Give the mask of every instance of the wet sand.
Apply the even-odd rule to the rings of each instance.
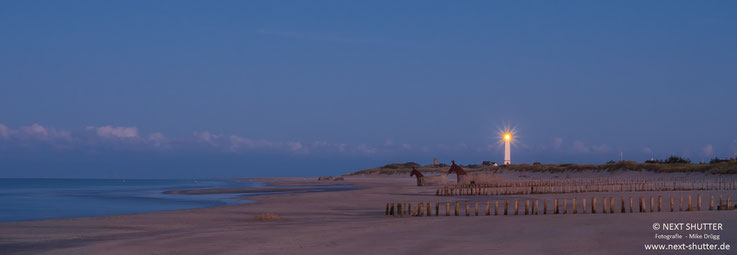
[[[0,254],[380,254],[492,254],[663,254],[663,252],[646,252],[642,246],[647,243],[677,243],[672,241],[656,240],[654,234],[669,234],[662,231],[654,231],[651,226],[656,222],[716,222],[724,224],[724,230],[707,232],[721,235],[721,240],[709,243],[728,243],[737,248],[737,210],[721,211],[641,213],[583,214],[516,216],[444,216],[396,218],[384,216],[386,202],[429,202],[482,201],[502,199],[526,199],[619,196],[679,195],[700,193],[705,197],[712,192],[643,192],[452,197],[438,197],[434,195],[435,187],[416,187],[414,179],[404,176],[390,177],[346,177],[345,181],[322,182],[301,178],[257,179],[275,186],[289,186],[350,184],[358,189],[324,192],[307,192],[248,196],[257,203],[187,210],[112,216],[0,223]],[[253,219],[261,213],[274,213],[282,217],[280,221],[263,222]],[[713,192],[737,197],[734,191]],[[731,254],[736,248],[729,252],[711,252],[707,254]],[[690,252],[689,254],[701,254],[705,252]]]

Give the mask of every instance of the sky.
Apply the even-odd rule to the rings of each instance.
[[[484,160],[503,162],[503,146],[499,144],[498,130],[508,125],[517,130],[512,147],[512,163],[601,163],[621,158],[638,161],[677,155],[698,162],[737,154],[737,2],[729,1],[233,1],[1,1],[0,6],[0,178],[196,178],[335,175],[396,162],[431,163],[433,158],[465,164],[479,164]]]

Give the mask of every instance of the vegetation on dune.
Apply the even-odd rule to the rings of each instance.
[[[677,157],[671,157],[667,159],[655,162],[639,163],[632,161],[623,161],[617,162],[611,161],[607,163],[598,165],[588,164],[540,164],[536,162],[535,164],[515,164],[504,166],[491,166],[473,165],[463,166],[469,173],[491,171],[493,172],[507,170],[525,172],[560,172],[571,171],[575,172],[592,171],[649,171],[661,173],[694,172],[700,172],[716,174],[737,174],[737,160],[733,159],[719,160],[713,160],[708,164],[694,164],[687,160]],[[442,167],[430,165],[420,166],[414,162],[390,164],[382,167],[362,170],[351,173],[346,175],[356,175],[377,174],[381,175],[400,174],[409,174],[413,166],[423,173],[447,173],[448,167]]]

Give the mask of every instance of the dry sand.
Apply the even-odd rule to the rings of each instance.
[[[347,177],[345,181],[329,184],[351,184],[359,189],[344,191],[279,194],[247,197],[258,203],[198,209],[113,216],[0,223],[0,254],[460,254],[663,254],[663,252],[646,252],[643,245],[647,243],[681,243],[654,239],[654,234],[669,234],[662,231],[654,231],[651,226],[656,222],[717,222],[725,224],[723,231],[699,231],[720,235],[720,240],[709,243],[730,243],[734,248],[728,252],[709,252],[705,254],[737,254],[737,211],[663,212],[659,213],[595,214],[562,215],[508,216],[444,216],[395,218],[384,216],[386,202],[389,202],[441,202],[476,200],[485,206],[485,200],[542,198],[603,197],[696,194],[697,192],[669,192],[599,193],[544,195],[447,197],[434,197],[435,187],[416,187],[414,178],[401,177]],[[281,178],[258,180],[281,186],[325,185],[312,179]],[[277,221],[259,221],[254,218],[261,213],[275,213],[282,218]],[[708,194],[737,195],[734,191],[700,192],[708,209]],[[685,254],[702,254],[705,252],[691,252]],[[693,233],[685,231],[676,231],[682,234]]]

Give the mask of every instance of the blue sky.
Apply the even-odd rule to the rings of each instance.
[[[638,161],[676,154],[697,161],[737,154],[737,71],[737,4],[731,1],[466,1],[462,2],[432,1],[118,1],[3,1],[0,5],[0,177],[189,178],[244,176],[307,176],[337,174],[394,162],[414,161],[427,165],[434,157],[469,164],[485,160],[502,161],[502,149],[497,142],[497,129],[508,123],[520,132],[512,154],[513,163],[600,163],[620,157]]]

